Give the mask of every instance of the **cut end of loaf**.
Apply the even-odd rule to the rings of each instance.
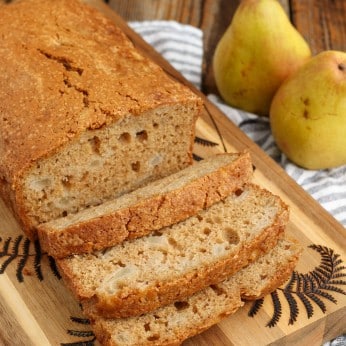
[[[121,194],[135,189],[151,181],[172,173],[187,166],[191,161],[191,150],[194,133],[192,129],[199,110],[195,103],[184,105],[175,105],[163,107],[139,116],[129,116],[124,119],[109,126],[96,130],[90,130],[86,132],[79,138],[63,148],[54,156],[41,160],[35,164],[25,177],[23,189],[25,208],[33,226],[40,223],[66,216],[92,206],[98,205]]]

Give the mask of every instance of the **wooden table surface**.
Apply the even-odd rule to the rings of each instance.
[[[216,44],[229,24],[240,0],[134,0],[108,0],[108,5],[127,21],[158,20],[173,20],[200,28],[204,34],[204,55],[202,92],[207,93],[217,93],[210,64]],[[346,51],[346,0],[279,0],[285,9],[292,22],[309,43],[313,54],[329,49]]]

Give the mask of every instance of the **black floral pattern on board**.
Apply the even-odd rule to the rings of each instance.
[[[85,340],[68,343],[62,343],[59,345],[64,346],[94,346],[96,338],[93,332],[89,330],[90,331],[86,331],[74,329],[69,329],[68,331],[67,329],[67,334],[80,338],[85,338],[83,339]],[[73,323],[81,325],[89,325],[90,321],[89,320],[85,318],[75,317],[71,316],[70,319]]]
[[[200,156],[194,153],[193,154],[193,159],[198,162],[199,161],[203,160],[204,159]]]
[[[199,145],[206,147],[214,147],[219,145],[218,143],[211,141],[207,139],[196,136],[195,137],[194,142]],[[193,159],[196,161],[200,161],[204,159],[200,156],[194,153],[193,154]]]
[[[308,318],[312,318],[316,305],[324,314],[327,309],[325,301],[326,300],[336,304],[338,300],[334,297],[334,293],[346,295],[346,291],[340,287],[346,285],[346,267],[339,254],[336,254],[334,250],[325,246],[317,245],[308,246],[319,253],[321,257],[321,262],[315,269],[305,274],[300,273],[296,271],[293,272],[289,281],[283,288],[279,288],[269,295],[273,304],[273,310],[272,317],[265,326],[272,327],[276,326],[282,316],[282,305],[281,300],[284,299],[288,302],[289,312],[288,324],[293,325],[297,320],[299,314],[298,301],[302,303]],[[253,301],[253,303],[248,314],[251,317],[255,316],[261,308],[266,297]]]
[[[203,146],[208,147],[213,147],[218,146],[218,143],[211,141],[207,139],[196,136],[195,135],[195,139],[194,142]]]
[[[4,239],[0,237],[0,274],[3,274],[10,265],[16,265],[16,275],[18,282],[24,282],[25,275],[32,275],[32,267],[35,276],[41,281],[44,279],[44,276],[41,264],[44,257],[47,256],[50,270],[59,280],[61,277],[53,258],[44,253],[42,253],[40,245],[38,241],[33,242],[22,235],[20,235],[15,238],[11,237]]]

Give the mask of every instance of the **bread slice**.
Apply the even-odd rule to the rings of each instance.
[[[221,200],[237,189],[241,187],[251,179],[253,170],[249,153],[222,154],[215,155],[174,174],[160,180],[153,182],[142,188],[96,207],[90,208],[81,212],[43,224],[38,227],[38,233],[42,248],[54,257],[58,258],[78,253],[90,252],[114,245],[128,238],[133,239],[185,219]]]
[[[220,282],[273,248],[282,235],[288,219],[288,209],[281,199],[256,185],[248,184],[242,190],[238,189],[228,197],[180,223],[167,227],[147,236],[127,241],[106,250],[83,255],[77,255],[57,261],[60,271],[66,282],[78,298],[85,302],[84,307],[89,312],[94,311],[106,317],[123,317],[141,314],[186,297],[207,286]]]
[[[212,285],[188,298],[160,308],[156,311],[139,316],[120,319],[108,319],[95,315],[90,315],[93,330],[98,340],[105,346],[129,346],[178,345],[186,339],[200,333],[234,312],[243,305],[241,298],[247,298],[256,299],[274,290],[289,278],[300,256],[301,248],[295,240],[282,239],[271,251],[220,284]]]
[[[30,238],[36,238],[36,225],[99,204],[144,185],[148,182],[173,173],[191,164],[196,120],[202,108],[202,100],[187,87],[172,79],[161,68],[138,51],[122,31],[101,13],[77,0],[31,0],[14,2],[1,7],[0,34],[1,40],[0,63],[0,195],[12,209]]]

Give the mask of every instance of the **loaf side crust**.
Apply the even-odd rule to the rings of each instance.
[[[187,218],[223,199],[246,183],[250,181],[253,171],[249,152],[239,154],[219,154],[238,157],[236,159],[208,174],[190,181],[185,185],[177,189],[158,195],[151,196],[143,200],[139,199],[137,203],[129,207],[117,210],[88,220],[73,224],[63,229],[54,229],[54,223],[43,224],[37,229],[42,248],[54,257],[60,258],[75,254],[86,253],[105,248],[119,243],[127,239],[133,239],[148,234],[153,231],[171,225]],[[198,163],[195,168],[198,169]]]

